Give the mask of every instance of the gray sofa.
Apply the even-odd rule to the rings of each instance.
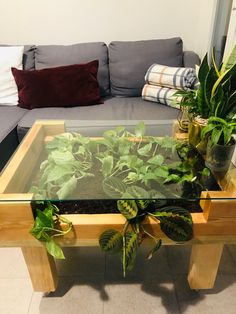
[[[144,80],[144,76],[149,66],[154,63],[165,64],[169,66],[176,66],[193,67],[199,63],[199,57],[193,52],[187,51],[183,51],[183,44],[181,38],[172,38],[170,39],[122,42],[116,41],[112,42],[107,46],[104,42],[84,43],[67,46],[57,45],[25,46],[23,61],[23,65],[26,70],[40,69],[64,65],[83,63],[98,59],[99,61],[98,79],[100,90],[104,103],[96,105],[67,108],[56,107],[44,108],[42,103],[42,108],[28,110],[17,107],[0,105],[0,170],[14,151],[35,120],[40,119],[93,120],[162,120],[174,119],[178,116],[179,110],[156,103],[144,101],[140,98]]]

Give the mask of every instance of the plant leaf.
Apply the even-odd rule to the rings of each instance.
[[[158,166],[161,166],[162,165],[164,161],[164,157],[161,155],[155,155],[155,156],[147,160],[148,163]]]
[[[124,236],[123,239],[124,243],[123,244],[123,263],[124,277],[126,273],[126,270],[132,270],[136,258],[138,247],[138,237],[137,233],[129,231],[127,231]]]
[[[160,238],[155,244],[151,251],[147,254],[146,259],[150,260],[153,256],[154,254],[155,253],[159,250],[162,244],[162,240]]]
[[[149,206],[150,202],[150,200],[136,200],[136,203],[139,209],[140,208],[142,210],[144,210]]]
[[[52,214],[53,213],[46,215],[45,211],[46,210],[42,211],[38,209],[36,209],[36,214],[37,216],[35,220],[36,227],[46,227],[53,228],[54,226],[52,215]]]
[[[129,200],[118,200],[117,203],[117,207],[118,209],[125,218],[128,219],[128,220],[133,218],[136,217],[136,216],[138,212],[137,204],[136,204],[135,200],[131,200],[127,199]]]
[[[113,156],[107,156],[102,159],[100,159],[102,162],[102,172],[105,177],[106,177],[111,174],[113,167]]]
[[[128,187],[126,191],[127,192],[135,199],[148,199],[149,197],[149,193],[144,189],[138,186],[133,185],[129,187]]]
[[[74,192],[77,186],[77,182],[78,180],[73,176],[66,182],[65,182],[57,192],[57,195],[59,199],[64,199],[70,195]]]
[[[233,66],[236,62],[236,44],[235,44],[230,52],[228,56],[227,55],[225,60],[223,60],[223,64],[221,68],[221,74],[222,74]]]
[[[177,207],[167,206],[154,213],[155,217],[160,220],[160,226],[162,231],[171,239],[178,242],[188,241],[188,240],[192,239],[193,235],[193,224],[191,214],[186,209],[179,207]]]
[[[73,173],[74,172],[72,167],[69,163],[69,165],[57,165],[49,172],[48,172],[47,176],[46,183],[54,181],[56,181],[67,175],[70,175],[70,177]]]
[[[113,229],[110,229],[105,231],[100,235],[99,240],[99,244],[102,251],[112,254],[120,252],[122,250],[123,242],[123,241],[121,233]]]
[[[150,152],[152,148],[152,143],[149,143],[145,145],[137,150],[138,154],[142,156],[148,156],[148,155]]]
[[[208,72],[209,72],[208,55],[207,53],[204,57],[202,62],[199,68],[198,75],[199,82],[202,84],[204,84],[205,78]]]
[[[58,150],[55,150],[51,152],[48,159],[58,165],[62,165],[72,162],[76,161],[72,153],[69,151],[62,152]]]
[[[128,138],[120,138],[119,140],[119,144],[118,151],[120,155],[128,155],[130,151],[130,149],[133,143],[130,141],[126,139]]]
[[[46,248],[49,254],[53,256],[54,258],[59,259],[65,259],[65,257],[61,248],[59,245],[57,245],[53,239],[51,239],[45,243]]]
[[[103,189],[106,194],[112,198],[121,198],[124,193],[125,193],[126,189],[126,184],[122,182],[119,178],[113,177],[109,177],[103,180]]]
[[[145,133],[145,125],[143,121],[142,122],[141,120],[135,128],[135,133],[136,137],[143,137]]]

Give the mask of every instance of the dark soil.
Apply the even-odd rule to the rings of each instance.
[[[51,203],[57,206],[60,210],[60,214],[102,214],[115,213],[119,213],[117,206],[117,201],[115,200],[69,200],[65,201],[52,201]],[[164,206],[179,206],[189,210],[190,213],[199,212],[203,212],[199,204],[199,200],[195,200],[189,201],[191,200],[178,199],[180,200],[174,199],[169,199]],[[32,201],[31,205],[34,213],[36,208],[42,210],[44,209],[46,205],[42,203],[36,201]]]

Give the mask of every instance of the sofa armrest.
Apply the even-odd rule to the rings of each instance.
[[[200,63],[200,59],[199,57],[195,52],[191,51],[184,51],[183,54],[183,65],[184,67],[188,67],[195,68],[196,63],[198,66]]]

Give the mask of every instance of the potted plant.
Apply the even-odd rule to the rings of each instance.
[[[206,159],[205,157],[207,167],[214,171],[219,172],[225,172],[228,170],[235,148],[236,142],[232,135],[236,133],[236,119],[232,119],[228,121],[218,117],[209,118],[207,126],[202,129],[201,136],[202,139],[206,138],[208,139],[207,144],[206,155]]]
[[[211,64],[208,60],[208,54],[206,54],[197,72],[198,80],[199,82],[198,89],[194,90],[178,91],[175,96],[183,96],[180,105],[188,108],[190,121],[189,128],[189,139],[190,143],[197,147],[201,140],[201,129],[207,125],[207,119],[213,116],[225,119],[232,119],[236,112],[236,92],[235,88],[236,70],[236,44],[227,58],[217,67],[213,51]]]

